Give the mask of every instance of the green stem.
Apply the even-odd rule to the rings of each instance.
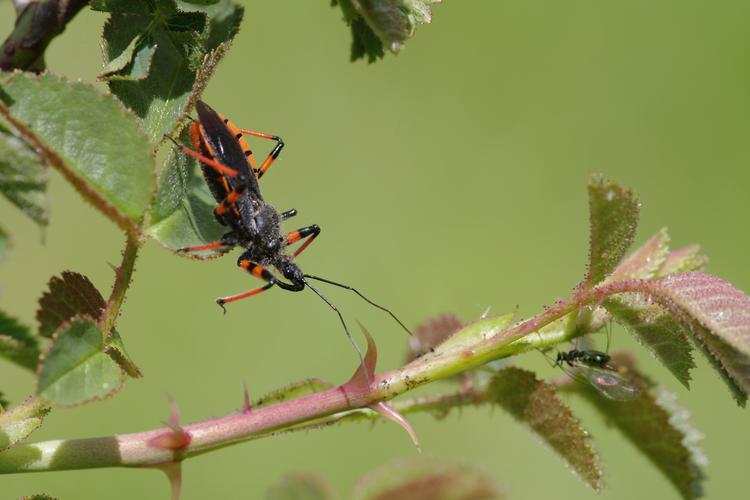
[[[135,263],[141,244],[139,238],[131,233],[128,233],[126,245],[123,252],[122,263],[116,270],[116,278],[109,298],[107,302],[107,307],[101,321],[102,331],[106,338],[109,336],[114,326],[118,316],[128,288],[131,282]]]

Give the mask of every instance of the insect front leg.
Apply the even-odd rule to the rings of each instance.
[[[299,291],[304,288],[304,284],[298,283],[286,283],[275,277],[272,273],[262,266],[252,261],[246,257],[248,253],[244,253],[238,260],[238,266],[250,274],[267,282],[266,285],[235,295],[216,299],[216,303],[225,311],[224,304],[246,298],[263,292],[276,285],[286,290],[293,291]]]

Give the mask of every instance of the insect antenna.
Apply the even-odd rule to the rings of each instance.
[[[387,308],[376,303],[369,299],[356,289],[348,285],[343,284],[323,278],[311,275],[305,274],[304,277],[322,282],[342,288],[352,291],[364,300],[373,306],[387,313],[411,336],[413,336],[413,334],[395,314]]]
[[[356,351],[360,360],[360,364],[364,366],[364,358],[362,353],[359,347],[351,335],[343,317],[343,316],[337,307],[319,291],[316,287],[312,286],[309,282],[303,279],[303,283],[317,295],[336,312],[339,318],[347,336],[350,342]],[[365,370],[365,374],[367,375],[367,370]]]

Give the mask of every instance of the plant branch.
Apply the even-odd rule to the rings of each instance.
[[[17,0],[15,3],[17,11],[17,17],[13,32],[6,39],[0,49],[0,70],[7,71],[16,69],[40,72],[45,69],[44,58],[44,52],[51,40],[63,32],[67,24],[84,6],[88,4],[88,0],[46,0],[23,2]]]
[[[477,340],[470,344],[459,344],[448,350],[437,349],[400,368],[376,375],[369,387],[351,382],[338,387],[253,410],[239,412],[180,427],[179,432],[189,438],[178,440],[179,446],[164,446],[177,431],[171,426],[143,432],[95,438],[51,441],[20,445],[0,454],[0,473],[9,473],[123,466],[155,466],[181,460],[240,442],[305,425],[324,425],[339,414],[369,407],[377,402],[391,399],[415,388],[480,366],[490,361],[508,357],[533,349],[542,349],[587,333],[577,322],[577,311],[587,306],[596,306],[609,295],[640,290],[640,279],[608,284],[594,289],[577,291],[573,298],[559,302],[538,315],[508,328],[496,318],[486,318],[469,325],[456,334]],[[405,404],[401,409],[417,411],[441,408],[441,402],[427,399]],[[462,403],[472,402],[470,393],[455,397]]]
[[[123,256],[121,265],[116,270],[116,278],[109,298],[107,302],[107,306],[101,320],[102,329],[103,335],[109,335],[114,326],[127,291],[131,282],[135,263],[141,243],[138,237],[128,232],[126,245],[123,251]]]

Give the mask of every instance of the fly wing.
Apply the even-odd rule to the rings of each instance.
[[[238,177],[224,176],[233,190],[241,184],[245,184],[248,191],[261,199],[259,187],[255,175],[250,168],[244,152],[237,137],[232,133],[218,113],[202,101],[197,101],[196,106],[200,125],[204,133],[202,135],[211,156],[218,162],[237,171]]]
[[[630,401],[639,397],[641,393],[641,389],[633,384],[617,372],[604,368],[582,365],[578,365],[569,369],[569,373],[575,378],[579,380],[583,380],[594,387],[602,395],[610,399],[620,401]]]

